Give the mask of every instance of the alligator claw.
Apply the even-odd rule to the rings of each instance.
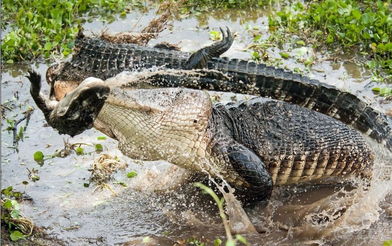
[[[31,94],[38,95],[41,89],[41,77],[38,73],[33,70],[29,70],[31,71],[28,71],[28,75],[25,77],[28,78],[31,83],[31,87],[30,90]]]
[[[52,111],[54,106],[53,107],[53,103],[50,100],[40,93],[41,87],[41,75],[36,72],[32,70],[31,69],[26,77],[27,78],[28,78],[31,84],[30,91],[30,93],[32,97],[39,109],[43,112],[46,119],[48,119],[49,115]]]
[[[234,40],[229,28],[227,26],[226,29],[226,34],[222,28],[220,28],[220,30],[222,34],[222,40],[209,46],[200,49],[191,55],[187,62],[186,61],[185,68],[188,69],[198,69],[207,68],[207,63],[210,59],[214,57],[218,57],[228,50],[231,46]]]

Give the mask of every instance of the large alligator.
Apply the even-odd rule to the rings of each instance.
[[[200,172],[206,172],[215,177],[220,177],[234,185],[238,194],[247,196],[253,200],[263,200],[269,197],[273,185],[296,183],[334,176],[345,176],[353,174],[368,176],[374,160],[373,153],[360,134],[342,123],[326,115],[295,105],[270,99],[256,98],[246,102],[224,105],[220,104],[212,105],[209,95],[205,91],[179,88],[137,89],[138,86],[146,82],[146,74],[132,75],[125,80],[122,74],[117,78],[104,81],[94,78],[88,78],[75,89],[59,101],[51,101],[40,94],[40,76],[32,72],[29,77],[32,84],[31,93],[38,106],[43,112],[49,124],[63,133],[75,135],[93,126],[119,142],[119,149],[129,157],[145,160],[165,160],[185,168]],[[183,71],[189,74],[195,72]],[[167,74],[161,70],[160,74]]]
[[[153,67],[172,68],[178,70],[204,67],[209,69],[189,74],[184,71],[163,73],[158,73],[150,76],[149,83],[160,87],[183,86],[192,88],[224,91],[262,96],[285,101],[315,110],[339,120],[370,136],[380,142],[384,143],[392,151],[392,119],[374,109],[354,95],[340,90],[333,86],[328,85],[301,75],[249,61],[235,59],[219,58],[218,56],[227,50],[233,42],[229,29],[225,35],[223,31],[223,40],[196,52],[193,55],[175,50],[139,46],[132,44],[113,44],[97,38],[89,38],[82,35],[77,38],[75,52],[71,61],[50,67],[47,72],[47,80],[51,85],[51,97],[55,96],[59,101],[67,91],[58,87],[64,86],[74,88],[82,81],[88,77],[95,77],[106,79],[124,71],[135,71]]]
[[[159,44],[155,47],[147,47],[134,44],[119,44],[113,43],[97,38],[92,38],[86,37],[81,33],[76,37],[74,52],[71,61],[53,65],[47,69],[46,79],[52,86],[51,96],[60,93],[56,95],[57,100],[66,93],[61,93],[61,89],[55,88],[56,85],[61,86],[67,86],[72,85],[77,86],[80,82],[89,77],[95,77],[105,79],[112,77],[123,71],[137,71],[155,67],[160,68],[185,69],[193,69],[210,67],[221,62],[218,57],[230,48],[234,40],[229,29],[225,32],[221,29],[223,36],[222,41],[214,43],[210,46],[205,47],[192,54],[169,48],[163,48]]]

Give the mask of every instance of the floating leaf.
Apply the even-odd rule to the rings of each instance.
[[[13,241],[17,241],[21,239],[23,239],[27,236],[25,235],[19,231],[15,230],[17,231],[12,231],[10,235],[11,240]]]
[[[12,205],[11,200],[8,199],[3,203],[3,207],[6,209],[11,209],[12,207]]]
[[[108,138],[105,136],[99,136],[98,135],[97,140],[105,140]]]
[[[102,152],[103,150],[103,146],[100,144],[96,144],[95,146],[95,150],[98,152]]]
[[[287,53],[285,52],[281,52],[279,53],[282,58],[287,59],[291,56]]]
[[[260,52],[255,51],[254,50],[251,54],[253,60],[258,61],[262,60],[261,59],[261,57],[259,53]]]
[[[128,179],[129,178],[133,178],[137,176],[137,172],[133,171],[132,171],[128,173],[127,174]]]
[[[40,177],[37,175],[31,175],[31,179],[34,183],[35,182],[40,180]]]
[[[44,160],[44,156],[43,152],[39,151],[36,151],[34,154],[34,160],[38,163],[42,163]]]
[[[214,30],[213,30],[209,32],[210,34],[210,39],[214,41],[222,39],[221,38],[221,32]]]
[[[307,59],[303,62],[305,66],[309,66],[313,64],[314,60],[314,59],[315,58],[311,57]]]
[[[77,147],[75,150],[76,154],[79,155],[83,155],[84,153],[84,149],[81,147]]]
[[[376,88],[372,88],[372,91],[375,93],[380,95],[381,96],[392,96],[392,88],[383,87],[385,88],[374,87]]]
[[[7,196],[12,196],[13,191],[12,193],[13,187],[11,186],[6,187],[8,188],[2,189],[1,193]]]
[[[220,246],[222,244],[222,240],[218,238],[219,239],[215,239],[213,243],[214,246]]]

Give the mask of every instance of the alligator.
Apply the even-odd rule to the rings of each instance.
[[[359,132],[328,116],[296,105],[281,101],[259,97],[236,104],[212,104],[210,97],[206,91],[184,88],[165,88],[141,89],[137,86],[146,82],[146,74],[133,74],[131,80],[111,79],[105,81],[95,78],[86,79],[59,101],[51,100],[40,93],[41,85],[41,76],[32,71],[28,77],[31,82],[31,94],[38,106],[43,112],[49,124],[63,134],[76,135],[93,126],[119,142],[119,149],[126,155],[132,158],[144,160],[166,160],[176,165],[198,172],[206,172],[214,177],[222,178],[235,187],[237,195],[251,201],[268,200],[273,186],[312,181],[337,176],[359,175],[365,177],[369,177],[374,159],[374,154]]]
[[[51,86],[51,96],[54,97],[56,92],[63,91],[60,89],[54,89],[56,85],[60,87],[73,85],[74,89],[80,82],[89,77],[97,77],[102,79],[106,79],[114,76],[123,71],[138,71],[150,68],[194,69],[210,67],[212,64],[221,61],[215,59],[228,50],[231,46],[234,39],[228,27],[226,33],[221,29],[223,39],[209,46],[203,48],[192,54],[179,51],[166,45],[159,44],[154,47],[147,47],[129,43],[123,44],[112,43],[98,38],[92,38],[84,36],[83,33],[79,33],[75,41],[74,53],[72,57],[71,61],[53,65],[47,69],[46,80]],[[56,95],[58,100],[67,92],[64,92]],[[63,84],[59,82],[67,82]]]
[[[82,81],[88,77],[97,77],[104,80],[124,71],[136,71],[154,67],[168,69],[180,70],[166,73],[157,73],[149,77],[149,83],[161,87],[183,86],[196,89],[203,89],[248,94],[276,99],[292,103],[323,113],[341,121],[368,135],[379,142],[385,144],[389,150],[392,150],[392,119],[373,108],[356,96],[348,92],[342,91],[335,87],[304,76],[280,69],[249,61],[235,59],[219,58],[231,45],[234,40],[228,28],[226,33],[221,30],[224,38],[219,42],[201,49],[193,54],[182,52],[175,50],[140,46],[132,44],[115,44],[96,38],[88,38],[80,34],[76,40],[75,52],[71,61],[52,66],[47,70],[46,78],[51,86],[51,98],[55,97],[59,100],[70,90],[76,87]],[[189,74],[180,69],[208,68]],[[58,87],[67,87],[66,91]]]

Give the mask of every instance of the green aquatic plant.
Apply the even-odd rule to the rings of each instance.
[[[387,74],[392,75],[392,4],[390,0],[384,1],[373,1],[367,0],[363,1],[345,0],[325,0],[321,1],[312,1],[304,3],[299,1],[286,6],[279,11],[275,12],[269,16],[269,27],[272,32],[281,31],[297,35],[306,40],[315,47],[324,46],[330,47],[336,50],[337,45],[343,50],[366,56],[377,63],[377,69],[383,69]]]
[[[133,178],[137,176],[137,172],[135,171],[130,171],[132,172],[128,172],[127,175],[128,178]]]
[[[44,155],[42,151],[36,151],[33,155],[34,160],[39,164],[42,165],[44,161]]]
[[[1,28],[7,30],[2,40],[1,48],[2,58],[5,63],[10,63],[27,60],[35,59],[42,56],[48,59],[51,55],[66,56],[71,53],[74,44],[73,41],[80,29],[80,25],[84,22],[89,20],[93,17],[102,19],[109,22],[114,21],[117,14],[124,16],[129,8],[141,7],[145,1],[131,0],[70,0],[66,1],[54,0],[2,0],[2,7]]]
[[[229,222],[224,209],[224,205],[225,201],[224,197],[220,198],[218,196],[212,189],[201,183],[197,182],[193,185],[199,188],[205,193],[211,196],[218,207],[220,217],[221,217],[225,229],[227,240],[225,246],[233,246],[237,245],[238,242],[243,244],[245,245],[249,245],[247,241],[244,237],[240,235],[236,235],[234,239],[230,229]],[[221,242],[222,243],[220,239],[218,241],[218,239],[214,241],[214,245],[221,245]],[[203,245],[205,244],[200,244]]]
[[[13,241],[17,241],[26,238],[32,234],[34,226],[31,220],[22,216],[20,209],[20,205],[18,201],[23,197],[21,192],[14,191],[12,186],[10,186],[1,190],[1,223],[4,227],[9,233],[10,239]]]
[[[184,3],[184,4],[189,7],[199,10],[203,10],[217,8],[229,9],[234,8],[243,8],[247,9],[251,7],[261,7],[265,6],[275,1],[271,0],[219,0],[189,0]]]
[[[383,246],[392,246],[392,240],[388,240],[383,242]]]
[[[392,88],[382,87],[384,88],[374,87],[376,88],[372,88],[372,90],[374,93],[384,97],[391,97],[392,95]]]
[[[220,31],[216,30],[212,30],[208,33],[210,34],[210,39],[214,41],[216,41],[222,39],[222,33]]]

